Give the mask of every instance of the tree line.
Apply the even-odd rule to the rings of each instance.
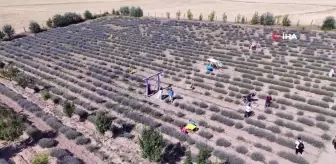
[[[285,27],[291,26],[293,22],[289,19],[289,15],[288,14],[281,16],[274,16],[272,13],[268,12],[264,13],[260,15],[259,14],[258,12],[255,12],[251,20],[247,20],[249,19],[247,17],[240,14],[239,13],[236,17],[235,15],[234,23],[247,24],[258,25],[256,24],[272,26],[273,25],[281,25]],[[329,16],[324,19],[323,24],[321,27],[321,30],[325,30],[324,31],[336,29],[336,24],[335,17],[331,16]],[[195,19],[194,14],[190,11],[192,10],[188,9],[186,14],[188,20],[193,20]],[[208,16],[209,21],[214,21],[216,17],[216,15],[215,11],[212,11]],[[227,16],[225,12],[221,16],[223,22],[227,22],[228,17]],[[176,13],[176,19],[180,20],[181,16],[181,12],[179,9]],[[203,15],[202,13],[198,16],[198,20],[201,21],[203,20]],[[166,16],[169,20],[170,18],[170,13],[168,12],[167,11]],[[299,21],[295,24],[298,26],[300,25],[300,21],[298,20]]]
[[[71,12],[64,13],[63,15],[59,14],[55,14],[53,17],[49,18],[46,22],[47,27],[50,28],[64,27],[73,24],[75,24],[83,22],[86,20],[90,20],[110,15],[119,16],[141,17],[143,16],[143,11],[140,7],[136,7],[132,6],[132,7],[131,7],[126,6],[122,7],[118,10],[112,9],[111,13],[107,12],[107,11],[101,14],[93,14],[88,10],[86,10],[83,14],[83,15]],[[3,40],[12,40],[15,34],[15,30],[11,25],[7,24],[5,25],[4,25],[0,31],[0,41]],[[47,30],[47,29],[42,27],[35,21],[31,21],[29,24],[29,32],[32,33],[38,33]]]

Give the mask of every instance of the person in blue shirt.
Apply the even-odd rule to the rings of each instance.
[[[173,100],[174,92],[172,88],[169,88],[168,92],[168,96],[169,96],[171,102],[173,102]]]

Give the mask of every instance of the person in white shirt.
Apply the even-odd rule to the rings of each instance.
[[[244,117],[246,118],[250,117],[252,113],[251,108],[252,110],[251,106],[251,102],[250,104],[249,102],[245,109],[245,113]]]
[[[329,77],[333,77],[335,73],[335,69],[331,69],[329,73]]]
[[[301,141],[301,137],[298,137],[295,143],[296,154],[299,154],[299,152],[301,156],[304,150],[304,144],[302,140]]]
[[[161,86],[158,92],[158,99],[161,100],[162,100],[163,88]]]

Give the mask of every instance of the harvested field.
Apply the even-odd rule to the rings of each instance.
[[[198,149],[206,147],[212,150],[210,161],[227,160],[231,163],[250,164],[277,162],[283,164],[295,163],[326,164],[330,155],[331,137],[335,135],[334,121],[336,114],[334,103],[335,92],[331,86],[336,80],[326,75],[335,65],[336,34],[300,31],[300,40],[273,42],[270,36],[274,29],[192,21],[164,20],[105,17],[83,23],[62,28],[55,28],[35,35],[0,43],[0,58],[5,64],[11,63],[35,82],[25,89],[7,79],[0,79],[1,101],[15,109],[23,109],[30,117],[31,121],[39,124],[38,128],[53,129],[59,134],[55,140],[67,143],[56,147],[67,149],[79,159],[90,164],[97,159],[98,163],[151,163],[141,157],[138,137],[144,125],[155,128],[163,134],[165,139],[174,144],[179,142],[190,150],[193,155],[198,153]],[[163,89],[171,84],[176,94],[174,102],[170,103],[167,98],[161,101],[156,94],[146,99],[145,92],[144,78],[159,72],[164,72],[160,82]],[[94,126],[98,111],[105,111],[113,119],[111,127],[118,128],[118,132],[109,130],[103,134],[98,133]],[[257,102],[251,106],[254,114],[250,119],[244,119],[244,108],[242,96],[250,92],[257,92]],[[214,58],[225,64],[225,69],[206,72],[206,58]],[[187,123],[191,119],[199,125],[200,131],[186,135],[181,133],[179,128]],[[294,156],[294,141],[299,135],[305,143],[304,156]],[[66,101],[72,101],[77,107],[71,119],[64,114],[62,104]],[[263,46],[263,51],[250,52],[248,46],[253,38]],[[172,152],[163,152],[164,163],[181,163],[181,158],[172,159],[167,157]],[[272,93],[273,101],[270,108],[264,108],[266,94]],[[129,74],[129,68],[135,68],[136,74]],[[190,83],[196,88],[190,90]],[[299,31],[290,31],[298,35]],[[307,81],[312,85],[304,85]],[[322,153],[323,159],[318,158]]]

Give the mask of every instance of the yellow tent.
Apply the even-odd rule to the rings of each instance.
[[[187,124],[185,128],[188,130],[192,131],[196,130],[194,129],[197,128],[195,125],[191,124]]]

